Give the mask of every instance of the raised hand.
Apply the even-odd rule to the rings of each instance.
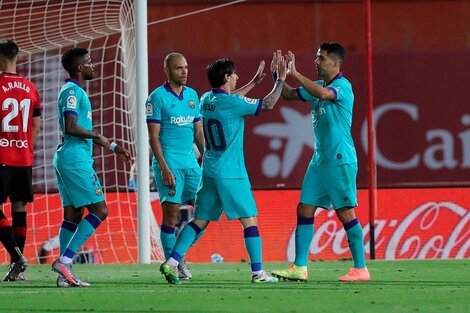
[[[282,52],[281,50],[277,50],[273,52],[273,58],[271,62],[271,68],[270,66],[271,73],[276,72],[277,72],[278,68],[278,61],[281,56],[282,58]]]
[[[278,64],[277,62],[278,73],[279,77],[277,78],[283,81],[286,79],[287,73],[287,60],[281,55],[282,56],[278,57]]]
[[[295,65],[295,56],[293,52],[289,51],[288,52],[286,55],[287,63],[287,70],[288,74],[295,76],[297,73],[297,71]]]
[[[267,74],[263,73],[265,65],[265,61],[263,59],[260,63],[256,73],[252,80],[256,85],[260,84],[262,81],[266,76],[266,75]]]

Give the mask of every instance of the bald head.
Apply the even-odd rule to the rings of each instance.
[[[186,84],[188,76],[188,71],[189,69],[188,64],[185,58],[181,53],[174,52],[169,54],[165,57],[164,64],[164,70],[167,76],[169,84],[173,87],[180,87]]]
[[[176,52],[172,52],[167,55],[164,60],[164,68],[169,68],[171,64],[172,64],[174,60],[184,58],[184,56],[180,53]]]

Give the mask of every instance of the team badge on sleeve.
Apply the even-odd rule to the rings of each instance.
[[[69,96],[67,99],[67,108],[72,109],[76,109],[76,106],[77,100],[75,96]]]
[[[192,109],[196,106],[195,105],[193,100],[189,100],[188,104],[191,109]]]

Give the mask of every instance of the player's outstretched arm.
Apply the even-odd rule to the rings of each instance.
[[[265,111],[273,109],[275,104],[281,95],[283,88],[284,83],[287,74],[286,61],[281,55],[277,60],[277,71],[278,76],[275,82],[272,90],[263,100],[262,106],[261,110]]]
[[[333,91],[328,88],[324,88],[313,81],[304,76],[297,71],[295,64],[295,56],[293,52],[289,51],[286,57],[289,67],[289,74],[294,78],[312,95],[320,99],[325,100],[325,99],[330,100],[334,100],[335,96]]]
[[[87,139],[92,139],[94,143],[95,143],[104,147],[109,147],[109,140],[95,131],[89,131],[82,127],[77,124],[77,116],[73,114],[65,114],[64,118],[65,128],[64,130],[66,134],[76,137]]]
[[[254,76],[250,81],[249,83],[242,87],[232,92],[234,94],[245,96],[252,88],[261,83],[266,76],[265,72],[264,74],[265,60],[261,61],[257,70]]]
[[[92,139],[94,143],[99,145],[105,148],[109,148],[114,152],[121,158],[130,161],[131,157],[130,153],[124,148],[112,142],[107,138],[97,132],[87,130],[77,124],[77,116],[72,114],[66,114],[65,117],[65,133],[69,135],[81,138],[85,138]]]

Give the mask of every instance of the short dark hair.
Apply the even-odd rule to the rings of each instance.
[[[87,49],[85,48],[76,47],[68,50],[62,55],[61,62],[64,69],[70,74],[75,71],[76,66],[80,63],[80,60],[78,60],[89,53]]]
[[[10,40],[0,40],[0,54],[4,56],[7,59],[11,61],[11,60],[15,60],[19,52],[19,48],[15,41],[8,39]]]
[[[328,55],[329,56],[333,55],[334,56],[338,59],[339,59],[341,65],[343,64],[345,57],[345,51],[342,45],[336,42],[324,42],[320,44],[320,49],[326,51]]]
[[[220,87],[225,84],[225,75],[232,75],[235,71],[235,67],[234,62],[226,58],[222,58],[216,60],[212,63],[207,66],[207,76],[210,84],[212,88],[216,88]]]

